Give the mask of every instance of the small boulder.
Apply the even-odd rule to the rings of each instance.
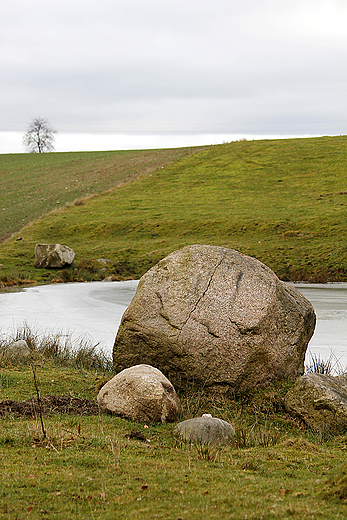
[[[332,376],[314,373],[301,376],[295,383],[293,387],[286,395],[284,404],[287,411],[305,422],[307,426],[320,431],[334,433],[347,429],[347,374],[336,376]]]
[[[138,422],[161,422],[163,423],[175,421],[181,414],[181,404],[179,399],[173,386],[167,378],[163,375],[161,371],[152,366],[142,364],[124,370],[115,376],[102,387],[97,397],[97,400],[101,411],[109,411]]]
[[[116,371],[141,363],[154,365],[164,372],[177,388],[185,388],[187,382],[198,387],[245,390],[266,384],[273,380],[284,378],[294,379],[303,374],[306,349],[315,327],[315,312],[310,302],[294,287],[279,280],[273,271],[256,259],[223,247],[200,245],[192,245],[172,253],[160,261],[141,278],[135,296],[123,315],[113,349],[113,358]]]
[[[14,342],[13,342],[6,347],[1,351],[1,357],[11,361],[24,361],[28,359],[31,355],[31,351],[25,340],[19,340]]]
[[[217,418],[213,418],[211,414],[203,414],[202,417],[195,418],[186,420],[178,424],[175,428],[175,430],[183,440],[194,443],[226,444],[230,441],[231,438],[235,435],[235,431],[231,424],[223,420]]]
[[[64,245],[58,244],[36,244],[35,249],[35,268],[62,268],[70,266],[73,262],[75,255],[74,251],[69,247]]]

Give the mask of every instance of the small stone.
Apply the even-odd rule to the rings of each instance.
[[[160,422],[164,423],[177,420],[181,413],[181,404],[173,386],[169,380],[156,368],[152,366],[142,364],[124,370],[115,376],[102,387],[97,397],[97,400],[101,411],[110,411],[118,415],[129,418],[138,422]]]
[[[8,359],[12,361],[22,361],[26,359],[31,355],[31,351],[25,340],[19,340],[12,343],[3,349],[1,353],[1,357]]]
[[[180,423],[176,426],[175,430],[183,440],[194,443],[227,444],[235,434],[235,430],[231,424],[218,418],[213,418],[211,414],[203,414],[201,417],[189,419]]]

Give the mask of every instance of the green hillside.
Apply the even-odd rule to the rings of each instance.
[[[204,147],[152,150],[66,153],[32,154],[0,154],[0,242],[32,220],[54,209],[81,197],[103,192],[122,183],[131,181],[141,175],[146,174],[164,165],[203,148]]]
[[[256,257],[268,265],[284,280],[331,281],[347,280],[347,249],[346,232],[347,210],[347,136],[306,139],[243,141],[208,147],[197,153],[180,158],[171,164],[146,174],[126,185],[62,209],[45,216],[27,226],[1,245],[0,250],[3,277],[14,271],[25,271],[30,278],[49,280],[53,277],[64,280],[83,279],[95,279],[106,275],[99,271],[96,259],[105,258],[111,260],[106,274],[118,279],[140,276],[159,259],[170,252],[189,244],[198,243],[226,246]],[[57,242],[71,246],[76,251],[76,268],[61,273],[36,270],[32,267],[34,247],[37,242]]]

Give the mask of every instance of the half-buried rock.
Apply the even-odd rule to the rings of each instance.
[[[344,431],[347,429],[347,374],[343,374],[339,376],[332,376],[314,373],[310,373],[303,376],[298,379],[293,387],[286,396],[284,404],[287,411],[293,415],[299,418],[312,428],[321,431],[333,433]]]
[[[177,420],[181,414],[181,404],[173,386],[167,378],[163,375],[161,371],[152,366],[141,364],[124,370],[118,374],[102,387],[97,397],[97,400],[101,411],[110,411],[116,414],[133,420],[139,422],[160,422],[165,423]]]
[[[175,428],[176,433],[184,440],[193,443],[223,444],[227,444],[235,434],[235,431],[231,424],[218,418],[214,418],[211,414],[203,414],[202,417],[195,418],[186,420],[178,424]]]
[[[113,356],[116,371],[141,363],[155,365],[172,381],[176,388],[184,387],[188,383],[198,386],[244,390],[282,378],[294,379],[303,374],[305,353],[310,339],[314,331],[316,318],[312,304],[295,288],[281,281],[269,268],[259,261],[234,250],[214,246],[194,245],[172,253],[158,263],[141,278],[136,294],[123,316],[114,345]]]
[[[75,255],[74,251],[69,247],[65,245],[57,244],[37,244],[35,247],[35,268],[61,268],[70,266],[73,262]]]
[[[0,350],[0,358],[16,362],[24,361],[30,359],[31,354],[31,350],[25,340],[19,340],[14,342],[13,342],[6,347]]]

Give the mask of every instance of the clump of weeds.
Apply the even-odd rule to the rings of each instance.
[[[89,339],[85,337],[81,337],[74,341],[71,339],[71,335],[60,332],[38,332],[33,330],[27,323],[22,328],[17,330],[11,337],[0,337],[0,355],[10,343],[20,340],[24,340],[33,353],[40,354],[44,359],[52,361],[56,366],[69,367],[79,369],[96,370],[100,371],[113,372],[113,367],[112,360],[103,353],[98,344],[91,343]],[[25,358],[21,362],[26,363]],[[7,363],[12,363],[8,360]]]
[[[235,435],[232,441],[232,445],[238,448],[248,448],[257,446],[268,447],[274,446],[280,442],[282,435],[280,429],[266,419],[264,423],[260,423],[257,418],[254,423],[250,425],[248,423],[241,420],[235,426]]]

